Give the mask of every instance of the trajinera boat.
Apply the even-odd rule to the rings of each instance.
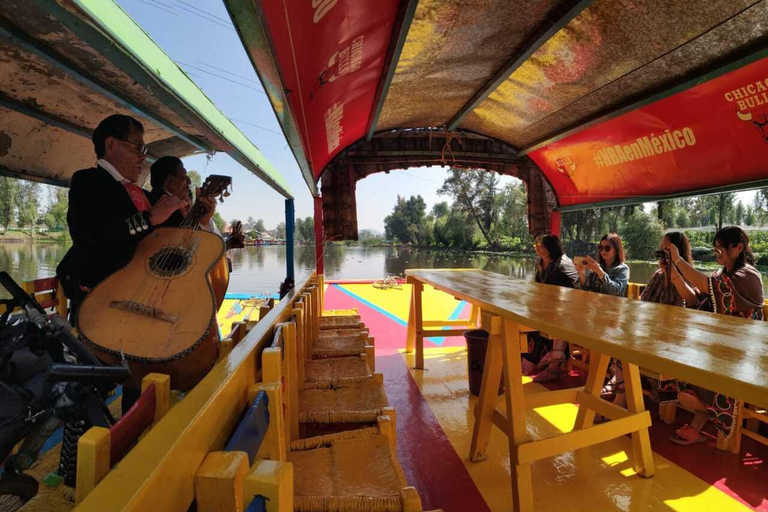
[[[763,322],[637,301],[642,283],[631,284],[627,298],[554,287],[471,269],[409,269],[405,281],[326,281],[322,251],[327,240],[357,240],[356,183],[371,174],[425,166],[479,168],[518,178],[527,186],[529,231],[559,234],[562,212],[768,186],[768,0],[311,0],[223,0],[314,200],[317,270],[274,298],[259,290],[218,303],[218,361],[190,391],[174,392],[167,374],[146,374],[138,403],[115,425],[54,431],[28,474],[40,487],[22,499],[6,489],[0,505],[8,510],[353,512],[613,510],[622,511],[768,510],[768,441],[763,424],[768,420],[768,326]],[[113,0],[4,0],[0,5],[0,174],[67,187],[75,170],[92,166],[91,134],[101,119],[116,112],[134,116],[144,124],[149,163],[160,157],[225,152],[286,199],[286,283],[293,282],[293,197],[282,175]],[[678,446],[667,439],[691,414],[674,401],[649,404],[640,377],[681,380],[722,394],[733,417],[733,429],[711,432],[700,446]],[[541,385],[522,374],[520,359],[532,332],[570,341],[567,378]],[[24,284],[41,305],[67,315],[63,285],[52,278]],[[627,395],[623,407],[600,397],[610,358],[622,361]],[[116,315],[141,314],[151,321],[174,323],[175,316],[133,302]],[[465,338],[480,328],[488,334],[484,355],[468,354]],[[119,409],[120,389],[106,399],[113,414]],[[479,379],[478,396],[471,395],[469,377]]]

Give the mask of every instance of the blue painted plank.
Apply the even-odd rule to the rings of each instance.
[[[238,425],[234,433],[225,447],[225,451],[242,451],[248,454],[250,465],[253,465],[260,446],[263,441],[268,429],[269,423],[268,398],[265,391],[260,391],[247,411],[245,415]]]
[[[266,504],[266,500],[262,495],[257,495],[251,502],[245,512],[267,512]]]

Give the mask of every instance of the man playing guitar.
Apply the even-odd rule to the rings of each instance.
[[[73,244],[57,269],[57,274],[71,302],[71,322],[75,324],[78,307],[89,291],[108,276],[126,265],[132,258],[137,245],[154,227],[162,224],[175,212],[187,206],[188,202],[173,195],[165,195],[152,205],[146,192],[135,184],[142,172],[147,153],[143,138],[144,129],[139,121],[124,115],[111,115],[99,124],[92,136],[97,162],[95,167],[78,171],[72,176],[67,220]],[[127,410],[139,395],[140,391],[124,389],[123,410]]]

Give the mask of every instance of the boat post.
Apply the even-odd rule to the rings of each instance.
[[[316,264],[316,272],[318,276],[324,275],[324,235],[323,220],[322,199],[319,195],[314,198],[314,222],[315,242]]]
[[[294,281],[294,224],[295,220],[294,203],[294,198],[285,199],[285,213],[286,235],[286,277]]]
[[[560,237],[561,235],[561,231],[562,213],[559,211],[550,211],[550,234]]]

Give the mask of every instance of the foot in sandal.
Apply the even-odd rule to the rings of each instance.
[[[683,427],[677,430],[675,435],[668,438],[673,442],[682,445],[688,445],[702,443],[706,441],[706,438],[697,430],[689,425],[684,425]]]

